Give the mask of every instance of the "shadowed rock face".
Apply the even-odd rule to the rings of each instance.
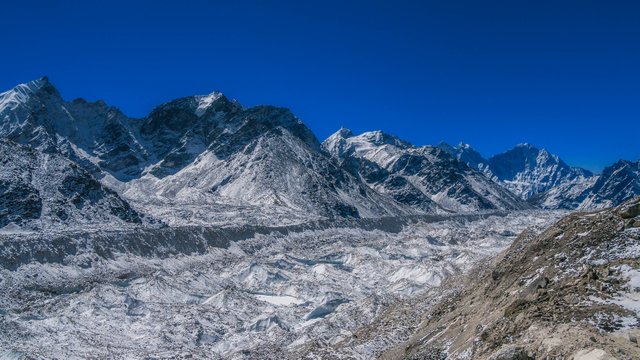
[[[40,198],[38,190],[27,184],[10,182],[3,179],[0,183],[0,227],[4,227],[10,223],[20,225],[39,218],[42,211],[42,199]]]
[[[505,252],[489,263],[481,264],[478,269],[452,283],[453,292],[425,316],[423,323],[408,342],[389,351],[384,358],[455,358],[464,354],[468,358],[516,359],[559,358],[579,358],[593,351],[604,356],[621,356],[625,358],[639,358],[640,350],[635,341],[639,332],[640,313],[637,307],[640,264],[637,244],[640,239],[640,197],[616,208],[594,213],[576,213],[566,217],[537,236],[524,232]]]
[[[40,221],[44,218],[58,224],[79,223],[98,225],[104,223],[122,223],[139,224],[143,222],[141,216],[113,191],[106,188],[86,171],[68,159],[56,154],[49,154],[6,140],[0,140],[0,161],[2,168],[0,175],[0,226],[5,226],[11,223],[28,228],[37,229],[47,225],[47,221]]]

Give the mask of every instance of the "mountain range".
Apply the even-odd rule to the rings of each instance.
[[[416,146],[381,131],[368,132],[355,136],[347,129],[340,130],[321,143],[306,125],[287,109],[270,106],[246,107],[216,91],[208,95],[183,97],[160,105],[143,118],[131,118],[102,101],[91,102],[81,99],[65,101],[47,78],[43,77],[0,94],[0,160],[4,167],[0,179],[0,226],[40,229],[55,226],[83,226],[109,223],[175,225],[238,222],[296,222],[324,218],[354,218],[498,210],[524,210],[534,208],[596,208],[612,206],[640,193],[640,162],[620,161],[607,168],[599,175],[569,165],[545,150],[526,144],[487,159],[467,145]]]
[[[569,166],[563,160],[544,149],[540,149],[530,144],[518,144],[512,149],[486,159],[469,145],[462,143],[455,147],[445,143],[437,145],[450,154],[516,194],[534,206],[546,209],[598,209],[617,205],[640,194],[640,160],[636,161],[620,160],[604,169],[601,174],[597,175],[583,168]]]

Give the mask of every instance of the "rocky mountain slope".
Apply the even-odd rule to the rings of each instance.
[[[57,152],[78,163],[94,174],[104,171],[120,179],[128,179],[138,175],[145,165],[146,155],[135,136],[132,121],[115,108],[107,106],[102,100],[92,103],[79,99],[66,103],[52,84],[46,77],[20,85],[0,95],[0,137],[50,153]]]
[[[379,131],[367,132],[355,137],[348,129],[341,129],[323,142],[323,147],[346,169],[363,180],[368,185],[382,193],[387,194],[397,201],[416,207],[431,209],[441,209],[445,211],[474,211],[492,209],[505,209],[509,210],[526,209],[528,205],[481,174],[437,147],[426,146],[416,147],[394,136]]]
[[[525,232],[500,256],[452,284],[453,292],[423,316],[423,323],[407,342],[388,351],[382,358],[433,359],[527,359],[550,358],[593,359],[635,359],[640,357],[640,349],[637,338],[640,333],[640,261],[640,197],[617,208],[591,213],[573,213],[538,235]]]
[[[68,159],[55,153],[47,153],[4,139],[0,139],[0,223],[0,228],[8,229],[43,230],[53,225],[64,226],[72,225],[89,226],[121,226],[143,224],[144,217],[137,212],[115,192],[105,187],[89,173]]]

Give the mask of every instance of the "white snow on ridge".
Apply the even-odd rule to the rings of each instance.
[[[223,94],[219,92],[212,92],[211,94],[204,96],[199,96],[197,97],[198,101],[198,105],[195,111],[196,115],[200,117],[201,116],[205,113],[208,108],[217,100],[221,97],[223,96]]]

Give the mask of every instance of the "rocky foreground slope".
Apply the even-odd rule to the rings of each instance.
[[[638,341],[640,334],[640,198],[616,208],[592,213],[573,213],[538,235],[525,232],[505,251],[497,258],[448,286],[450,293],[437,305],[423,315],[423,322],[406,342],[389,350],[382,355],[382,359],[497,359],[506,360],[529,359],[640,359],[640,347]]]

